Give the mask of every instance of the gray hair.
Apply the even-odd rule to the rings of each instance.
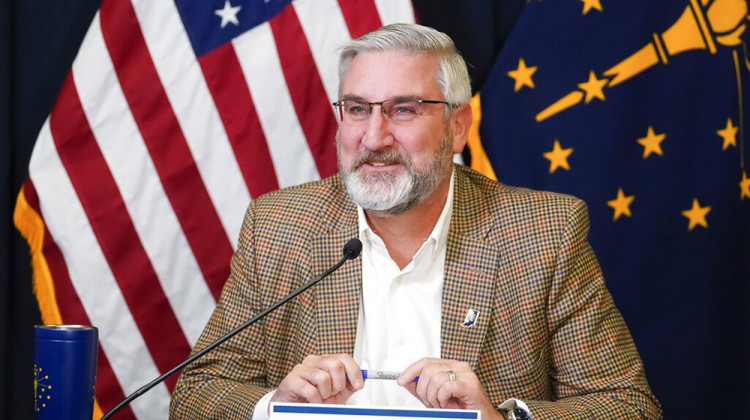
[[[357,54],[368,52],[399,52],[410,55],[426,54],[438,57],[439,63],[436,78],[445,100],[455,107],[468,103],[471,98],[471,86],[466,64],[449,36],[432,28],[415,24],[398,23],[385,26],[366,34],[359,38],[343,44],[341,48],[338,71],[339,75],[339,98],[342,94],[342,84],[352,61]]]

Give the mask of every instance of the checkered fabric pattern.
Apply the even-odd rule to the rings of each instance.
[[[495,406],[512,397],[526,401],[535,419],[570,418],[661,418],[661,410],[646,381],[643,366],[629,332],[604,283],[595,255],[587,242],[588,218],[584,202],[571,197],[504,186],[464,167],[456,166],[456,186],[446,259],[441,336],[442,357],[470,362]],[[361,265],[357,259],[244,332],[184,369],[172,398],[170,418],[250,419],[256,400],[279,384],[285,375],[308,354],[353,353],[361,282]],[[346,241],[357,236],[357,213],[337,175],[327,179],[271,193],[254,200],[247,211],[228,280],[217,307],[194,350],[201,349],[337,262]],[[469,308],[479,312],[473,327],[461,327]]]

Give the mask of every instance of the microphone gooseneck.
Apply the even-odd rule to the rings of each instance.
[[[358,238],[352,238],[343,246],[343,256],[336,264],[314,279],[306,283],[291,293],[262,311],[248,321],[221,337],[187,359],[152,381],[137,390],[104,415],[101,420],[109,419],[114,414],[137,398],[185,367],[236,335],[268,314],[314,285],[338,269],[347,261],[357,258],[361,252],[362,248],[362,243]]]

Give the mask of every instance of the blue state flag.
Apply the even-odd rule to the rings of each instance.
[[[500,182],[571,194],[586,200],[591,218],[590,240],[600,260],[609,289],[628,324],[645,365],[648,380],[663,405],[665,418],[693,418],[700,413],[722,414],[732,418],[747,418],[746,402],[750,394],[750,153],[747,139],[750,68],[747,51],[748,7],[747,0],[629,0],[529,0],[481,92],[482,120],[480,131],[484,148]]]

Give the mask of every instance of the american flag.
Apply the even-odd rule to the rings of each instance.
[[[336,124],[330,102],[337,100],[337,45],[387,23],[416,21],[411,3],[403,0],[162,0],[148,1],[104,0],[90,27],[55,104],[38,137],[29,167],[29,177],[17,199],[15,221],[32,248],[35,287],[45,323],[97,325],[100,337],[95,416],[99,416],[135,390],[185,359],[219,298],[245,209],[252,198],[275,189],[329,176],[336,172],[334,137]],[[118,418],[165,419],[175,376],[124,408]]]

